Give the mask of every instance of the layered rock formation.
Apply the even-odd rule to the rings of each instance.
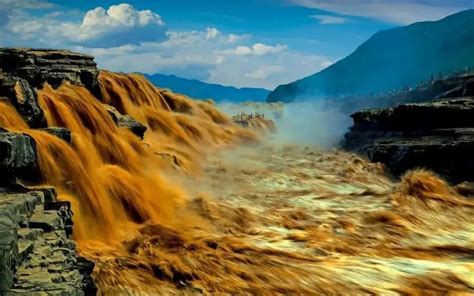
[[[0,67],[3,72],[11,74],[12,76],[21,77],[27,81],[34,87],[41,87],[44,82],[47,82],[54,87],[58,87],[65,81],[83,85],[90,89],[94,89],[98,83],[98,78],[99,71],[93,57],[88,55],[76,53],[64,50],[40,49],[30,49],[4,48],[0,50]]]
[[[0,295],[18,295],[40,293],[64,295],[94,295],[96,290],[91,280],[92,270],[83,268],[93,263],[76,256],[75,243],[69,238],[72,233],[72,211],[69,203],[57,201],[54,188],[28,188],[20,185],[21,181],[34,178],[37,174],[37,155],[35,142],[30,136],[21,134],[2,131],[0,135],[0,172],[2,184],[0,191]]]
[[[20,185],[26,182],[38,183],[40,176],[38,169],[38,157],[36,141],[29,135],[2,129],[0,131],[0,295],[95,295],[96,289],[91,278],[94,263],[76,255],[75,244],[70,238],[72,231],[72,214],[70,202],[57,201],[54,188],[31,188]],[[64,51],[17,49],[0,49],[0,98],[10,102],[23,117],[30,127],[39,128],[62,139],[68,143],[72,141],[71,132],[65,128],[47,127],[43,111],[38,103],[35,87],[39,87],[46,82],[54,86],[58,86],[65,81],[86,86],[93,91],[97,84],[98,71],[92,57]]]
[[[342,144],[344,148],[364,154],[372,161],[384,163],[394,174],[399,175],[410,169],[420,167],[428,168],[433,170],[454,182],[469,181],[474,180],[474,159],[470,156],[474,150],[474,97],[460,97],[462,98],[445,99],[422,103],[412,104],[403,104],[393,108],[364,110],[353,114],[354,125],[346,135]]]

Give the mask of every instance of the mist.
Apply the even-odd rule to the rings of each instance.
[[[306,101],[304,102],[295,102],[286,104],[276,103],[265,104],[253,103],[236,104],[228,103],[219,104],[218,108],[230,116],[242,113],[263,113],[265,117],[271,119],[275,122],[277,129],[276,133],[268,136],[272,142],[283,144],[299,144],[316,146],[323,149],[329,149],[337,146],[344,134],[352,123],[350,116],[340,110],[340,106],[330,104],[326,101]]]

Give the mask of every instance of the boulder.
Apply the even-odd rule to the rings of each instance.
[[[0,183],[7,184],[14,182],[17,177],[27,180],[32,180],[36,178],[38,174],[37,168],[37,157],[36,144],[33,138],[29,135],[17,133],[11,133],[4,130],[0,130]]]
[[[37,128],[46,126],[46,122],[43,111],[40,107],[38,103],[36,91],[31,86],[27,80],[9,75],[0,75],[0,96],[5,96],[8,100],[17,110],[22,116],[31,128],[32,127]]]
[[[92,276],[93,270],[95,266],[95,263],[89,260],[84,257],[77,257],[77,264],[79,272],[83,275],[83,280],[82,282],[83,288],[85,295],[96,295],[98,291],[98,289],[94,283],[93,280]]]
[[[40,129],[63,140],[69,144],[73,143],[72,142],[72,137],[71,132],[69,129],[62,127],[46,127],[48,128],[44,128]]]
[[[474,181],[474,158],[470,157],[474,149],[474,97],[463,97],[461,98],[447,99],[415,104],[404,104],[393,108],[365,110],[353,114],[354,125],[350,129],[342,143],[343,148],[366,155],[371,161],[384,163],[395,175],[399,175],[410,169],[421,167],[433,170],[453,182]]]
[[[142,139],[143,139],[145,133],[147,129],[147,127],[129,115],[124,115],[122,114],[116,109],[112,106],[105,104],[104,105],[104,106],[118,127],[127,129]]]

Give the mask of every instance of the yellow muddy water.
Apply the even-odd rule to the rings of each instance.
[[[469,295],[474,293],[474,202],[458,193],[434,174],[422,170],[409,172],[399,183],[387,177],[381,165],[369,163],[356,155],[337,151],[320,151],[313,147],[266,145],[264,138],[257,145],[255,133],[236,126],[210,102],[198,102],[172,92],[155,88],[141,76],[100,72],[101,100],[82,87],[66,84],[55,90],[47,86],[38,92],[40,105],[45,110],[48,126],[64,126],[72,131],[73,140],[71,145],[47,133],[30,129],[11,105],[0,101],[0,127],[31,134],[37,142],[40,168],[45,182],[58,188],[59,199],[72,201],[74,213],[74,238],[78,244],[78,252],[96,262],[95,279],[103,295],[222,294],[376,295]],[[116,127],[103,103],[112,105],[121,113],[131,115],[149,128],[143,141],[125,129]]]

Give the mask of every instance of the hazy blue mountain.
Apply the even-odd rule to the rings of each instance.
[[[346,94],[366,94],[397,89],[406,85],[413,85],[420,81],[429,79],[432,75],[437,76],[439,72],[446,74],[452,71],[474,66],[474,10],[470,9],[449,16],[439,21],[421,22],[403,27],[395,28],[378,32],[367,41],[361,45],[350,55],[318,73],[294,82],[279,86],[269,94],[267,101],[282,101],[287,102],[297,99],[316,99],[325,96],[334,96]]]
[[[181,93],[195,99],[208,99],[210,98],[218,102],[228,101],[233,102],[256,101],[265,101],[266,98],[270,91],[265,89],[255,88],[239,88],[214,84],[205,83],[201,81],[182,78],[172,75],[155,74],[153,75],[145,75],[153,84],[159,87],[173,90],[174,92]]]

